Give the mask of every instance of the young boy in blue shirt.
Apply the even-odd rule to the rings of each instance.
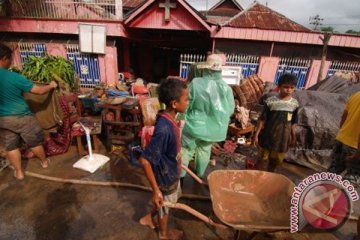
[[[166,109],[159,114],[155,126],[155,130],[150,142],[142,154],[139,160],[143,167],[144,171],[153,191],[152,197],[152,201],[155,207],[151,212],[144,217],[140,219],[140,223],[148,226],[154,229],[155,225],[152,218],[158,213],[159,234],[158,232],[159,239],[180,239],[182,235],[181,231],[174,229],[168,229],[167,225],[168,221],[169,208],[162,206],[163,201],[176,203],[181,193],[180,183],[179,183],[181,168],[181,158],[180,153],[181,149],[180,136],[180,130],[176,118],[177,113],[181,113],[185,112],[189,102],[188,95],[188,91],[186,83],[180,80],[174,79],[167,79],[160,84],[158,90],[159,100],[166,105]]]
[[[262,169],[265,162],[268,163],[267,171],[273,172],[278,165],[282,164],[289,147],[295,147],[296,143],[296,139],[295,130],[297,122],[297,112],[299,105],[298,101],[292,97],[295,90],[297,81],[296,76],[289,74],[285,74],[280,77],[278,85],[279,89],[279,94],[276,96],[272,96],[265,100],[264,109],[259,119],[258,125],[254,137],[254,145],[259,145],[261,158],[257,164],[257,168]]]

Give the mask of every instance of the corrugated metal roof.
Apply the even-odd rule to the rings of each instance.
[[[204,16],[206,16],[208,22],[212,24],[219,24],[221,25],[225,23],[233,17],[243,11],[243,8],[238,4],[236,0],[222,0],[212,7],[209,11],[205,11],[203,12]]]
[[[231,20],[231,17],[223,16],[214,16],[208,15],[207,18],[207,22],[211,24],[218,25],[222,25],[227,22],[228,22],[230,18]]]
[[[243,8],[235,1],[237,0],[222,0],[224,1],[220,1],[215,5],[208,11],[202,11],[200,12],[201,14],[192,6],[187,2],[189,1],[185,1],[191,9],[209,23],[214,24],[222,24],[226,23],[229,19],[237,14],[243,10]],[[131,10],[133,10],[143,4],[147,0],[123,0],[123,8]]]
[[[161,0],[148,0],[131,11],[130,14],[126,17],[124,23],[129,26],[135,27],[150,28],[156,28],[170,29],[174,29],[181,30],[182,27],[185,30],[192,30],[190,29],[199,30],[205,30],[211,31],[211,28],[207,22],[203,15],[190,5],[187,1],[183,0],[177,0],[177,2],[181,7],[177,7],[173,14],[177,15],[177,23],[172,22],[170,23],[164,23],[163,18],[158,16],[163,16],[164,12],[162,11],[158,11],[158,6],[154,7],[155,3]],[[146,11],[147,16],[141,16]],[[183,26],[180,24],[184,24]]]
[[[238,14],[231,19],[226,23],[222,25],[225,26],[239,28],[253,28],[271,30],[289,31],[302,32],[310,32],[311,30],[289,19],[283,15],[259,3],[256,2],[249,7],[249,8]]]
[[[209,12],[204,12],[205,15],[210,16],[220,16],[229,17],[233,17],[241,12],[241,10],[229,9],[215,9],[217,10],[207,11]]]
[[[222,8],[229,8],[238,10],[242,11],[243,9],[241,5],[235,0],[221,0],[208,10],[210,10],[210,11]]]
[[[276,42],[281,42],[318,45],[323,45],[321,38],[324,33],[311,31],[303,32],[290,31],[272,30],[260,29],[252,28],[240,28],[226,27],[219,28],[221,29],[213,35],[213,38],[231,39],[254,40]],[[355,35],[333,34],[330,39],[329,46],[346,47],[360,48],[360,37]]]
[[[147,0],[123,0],[123,8],[134,8],[138,6],[142,3],[146,1]]]

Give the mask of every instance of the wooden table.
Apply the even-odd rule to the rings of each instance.
[[[118,145],[116,146],[122,145],[127,146],[131,142],[132,142],[137,135],[140,129],[141,124],[140,119],[140,111],[136,105],[130,109],[124,108],[122,104],[118,104],[98,103],[97,105],[103,107],[102,115],[103,123],[105,128],[106,140],[106,146],[109,151],[112,151],[112,145]],[[113,119],[108,119],[107,114],[113,114]]]
[[[237,138],[241,136],[246,134],[251,133],[250,135],[252,136],[254,132],[255,128],[255,126],[251,124],[247,127],[244,129],[236,127],[235,124],[230,124],[228,128],[228,132],[233,135]]]

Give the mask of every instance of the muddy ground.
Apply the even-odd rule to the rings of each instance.
[[[8,168],[0,172],[0,240],[25,239],[29,240],[42,239],[46,240],[83,239],[119,239],[148,240],[157,239],[156,232],[138,223],[139,218],[145,214],[151,209],[150,192],[116,187],[105,187],[60,183],[43,180],[28,176],[22,181],[16,181],[13,176],[13,171]],[[116,156],[105,166],[92,175],[71,167],[79,158],[76,149],[73,145],[66,154],[51,157],[51,166],[47,169],[42,169],[35,159],[23,160],[23,164],[26,171],[67,179],[78,179],[102,181],[114,181],[132,183],[147,186],[147,182],[141,169],[132,166],[123,160],[116,161]],[[189,240],[234,239],[234,231],[217,229],[208,225],[185,212],[180,210],[172,210],[170,220],[170,225],[184,231],[184,238]],[[252,239],[322,239],[352,239],[356,231],[356,225],[354,221],[348,221],[342,228],[332,233],[311,233],[293,234],[282,232],[268,234],[260,233]],[[296,183],[305,177],[315,172],[293,164],[285,163],[278,172],[287,176]],[[181,199],[180,202],[185,203],[208,216],[216,218],[213,213],[210,201]],[[183,193],[209,196],[208,190],[196,183],[187,175],[184,185]],[[359,203],[355,202],[353,208],[353,215],[359,215],[360,211]],[[207,173],[221,167],[220,163],[215,167],[209,167]]]

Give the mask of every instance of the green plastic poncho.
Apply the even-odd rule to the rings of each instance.
[[[183,133],[193,138],[202,140],[208,142],[217,142],[225,140],[227,132],[230,117],[234,110],[234,97],[231,89],[222,79],[221,71],[215,71],[209,70],[201,77],[195,77],[191,82],[189,86],[189,93],[190,103],[185,115],[185,120],[186,122],[183,131]]]

